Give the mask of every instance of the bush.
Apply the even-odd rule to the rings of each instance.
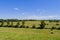
[[[22,25],[19,27],[22,28]]]
[[[10,27],[12,27],[12,25],[7,26]]]
[[[58,30],[60,30],[60,27],[58,27]]]
[[[18,28],[19,26],[19,22],[13,27]]]
[[[8,25],[4,25],[4,27],[8,27]]]
[[[46,24],[44,25],[48,25],[50,24]]]
[[[18,25],[16,25],[12,27],[17,28],[18,28]]]
[[[56,27],[52,27],[51,30],[52,31],[54,29],[56,29]]]
[[[29,28],[29,26],[26,26],[26,28]]]
[[[58,23],[55,25],[60,25]]]
[[[32,28],[36,28],[36,26],[34,25],[32,25]]]
[[[25,25],[21,25],[20,28],[25,28]]]
[[[56,29],[56,27],[52,27],[52,29]]]

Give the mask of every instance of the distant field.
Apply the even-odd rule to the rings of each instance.
[[[36,29],[24,28],[8,28],[4,27],[6,28],[2,27],[0,29],[0,40],[60,40],[60,30],[53,30],[54,34],[49,33],[51,32],[50,29]]]
[[[53,22],[45,21],[46,24],[49,24],[44,26],[46,27],[44,28],[51,28],[53,26],[57,28],[60,27],[60,20],[59,22]],[[35,24],[36,28],[37,26],[38,28],[41,21],[25,21],[25,26],[33,27],[31,26],[34,24]],[[13,25],[16,25],[18,23],[16,22],[14,22]],[[19,22],[20,23],[19,26],[22,25],[22,21]],[[5,23],[4,21],[4,25],[7,25],[6,21]],[[55,25],[58,23],[59,25]],[[11,22],[10,23],[11,25]]]

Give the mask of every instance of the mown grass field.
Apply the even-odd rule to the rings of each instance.
[[[0,40],[60,40],[60,30],[53,30],[54,34],[49,33],[52,31],[49,29],[36,29],[24,28],[10,28],[4,27],[0,27]]]

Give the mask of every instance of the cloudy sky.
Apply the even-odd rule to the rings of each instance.
[[[60,19],[60,0],[0,0],[0,20],[1,18],[4,19]]]

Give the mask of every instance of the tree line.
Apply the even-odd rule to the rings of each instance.
[[[27,20],[7,19],[7,20],[0,19],[0,27],[29,28],[29,26],[25,26],[25,21],[27,21]],[[35,24],[32,25],[32,28],[36,28],[36,29],[44,29],[45,28],[45,25],[46,25],[45,22],[44,22],[45,20],[40,20],[41,21],[41,24],[39,24],[39,27],[36,28]],[[13,22],[17,22],[17,24],[13,26]],[[7,22],[7,25],[3,25],[4,24],[4,22]],[[19,22],[22,21],[22,25],[21,26]],[[52,27],[52,29],[57,29],[55,27]],[[53,22],[59,22],[59,21],[56,21],[55,20]],[[49,20],[49,22],[52,22],[52,20]],[[31,21],[35,21],[35,20],[31,20]],[[28,20],[29,22],[30,20]],[[9,22],[11,22],[11,24]],[[60,27],[58,29],[60,29]],[[55,24],[58,25],[58,24]],[[20,26],[19,25],[20,25]]]

